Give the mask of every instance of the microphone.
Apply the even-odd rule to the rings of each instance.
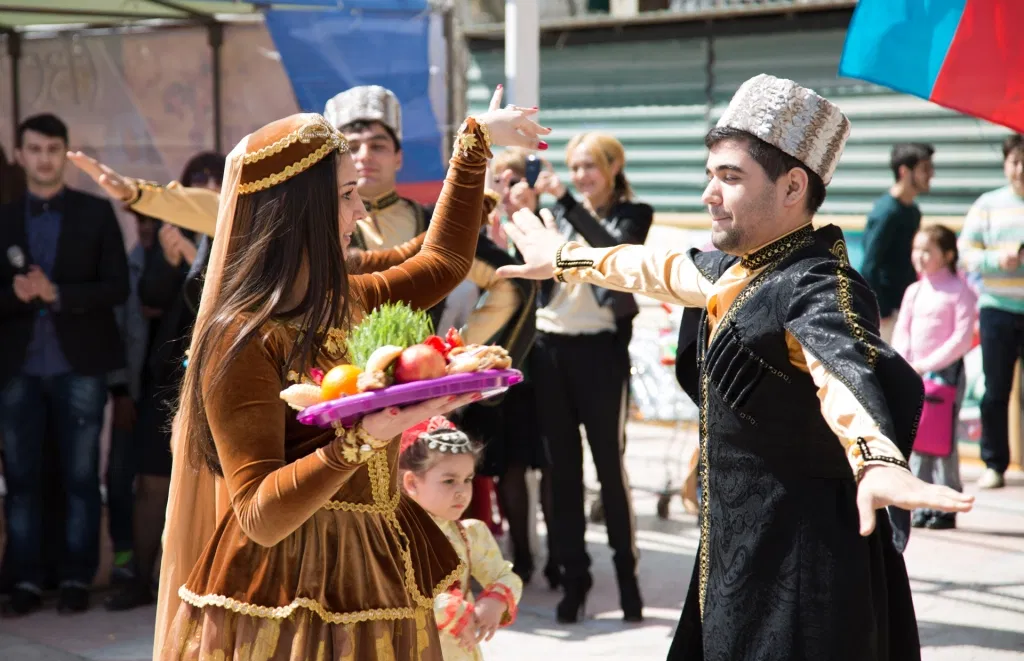
[[[25,255],[20,246],[13,245],[7,248],[6,255],[9,263],[18,274],[24,275],[28,273],[28,270]]]
[[[13,245],[7,248],[6,255],[9,263],[18,275],[27,275],[29,271],[27,265],[24,251],[18,245]],[[40,315],[45,314],[46,310],[46,306],[42,300],[37,297],[32,299],[29,304],[36,308]]]

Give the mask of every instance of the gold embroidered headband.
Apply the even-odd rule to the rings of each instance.
[[[239,195],[249,194],[264,190],[281,183],[308,169],[335,151],[343,153],[350,149],[344,137],[328,123],[324,117],[318,114],[307,113],[294,115],[272,122],[250,136],[244,157],[239,188]]]

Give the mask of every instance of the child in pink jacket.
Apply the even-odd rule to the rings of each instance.
[[[954,437],[950,454],[945,457],[913,452],[910,461],[911,471],[921,480],[962,490],[956,445],[955,430],[966,382],[963,357],[971,350],[977,311],[977,296],[957,271],[958,252],[956,234],[942,225],[923,226],[913,240],[911,260],[920,278],[905,291],[891,344],[924,378],[958,388],[954,410]],[[911,525],[936,529],[955,528],[955,515],[922,510],[916,510]]]

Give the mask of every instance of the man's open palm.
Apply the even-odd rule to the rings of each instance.
[[[498,277],[543,280],[553,277],[555,270],[555,256],[559,247],[565,243],[565,239],[557,230],[555,220],[550,211],[546,209],[540,211],[540,218],[528,209],[521,209],[512,215],[510,222],[504,226],[505,233],[518,250],[524,261],[524,265],[512,265],[500,267],[497,271]]]
[[[858,486],[857,495],[861,535],[868,536],[874,531],[876,510],[892,505],[905,510],[924,509],[937,510],[945,512],[966,512],[972,508],[974,497],[956,491],[947,487],[924,482],[903,469],[887,466],[873,465],[866,468]]]

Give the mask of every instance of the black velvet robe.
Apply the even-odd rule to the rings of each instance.
[[[850,389],[881,429],[907,456],[916,429],[924,394],[919,376],[878,336],[878,305],[864,281],[849,265],[841,230],[831,226],[816,231],[806,228],[744,258],[750,268],[766,267],[733,302],[710,342],[706,312],[698,320],[692,310],[685,313],[680,335],[678,375],[682,386],[700,406],[701,540],[690,588],[669,656],[670,661],[916,661],[921,655],[908,577],[901,555],[910,519],[899,510],[880,517],[874,534],[860,537],[855,479],[842,447],[824,420],[811,376],[789,363],[786,331]],[[690,257],[708,280],[716,282],[738,259],[718,252],[692,252]]]

